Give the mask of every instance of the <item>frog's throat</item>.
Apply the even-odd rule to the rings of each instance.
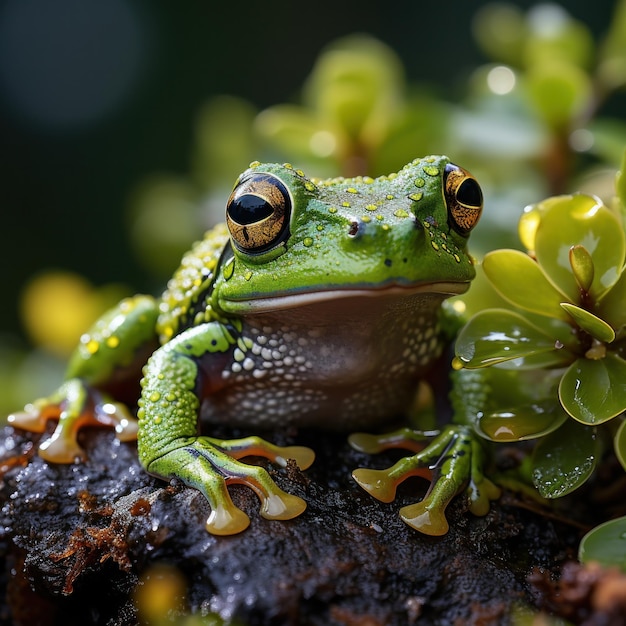
[[[325,303],[352,298],[390,298],[440,295],[442,299],[465,293],[469,287],[470,282],[450,282],[443,282],[421,283],[417,285],[400,285],[396,284],[365,288],[361,286],[349,287],[343,286],[339,288],[325,287],[324,289],[281,293],[277,292],[271,296],[262,296],[256,297],[248,295],[246,300],[222,300],[220,304],[225,312],[240,312],[244,309],[247,314],[263,313],[288,309],[293,309],[320,303]]]

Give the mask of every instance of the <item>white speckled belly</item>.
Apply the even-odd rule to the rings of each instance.
[[[228,364],[220,373],[223,386],[203,400],[202,421],[240,426],[274,427],[283,425],[312,426],[335,429],[362,427],[402,414],[413,398],[418,378],[441,353],[437,330],[437,311],[444,297],[436,294],[417,294],[409,296],[350,297],[269,314],[246,317],[243,332]]]

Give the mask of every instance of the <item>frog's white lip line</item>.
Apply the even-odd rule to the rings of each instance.
[[[366,289],[362,288],[341,288],[335,289],[329,288],[317,291],[306,291],[290,294],[282,294],[274,296],[258,298],[249,298],[245,301],[228,300],[236,308],[246,309],[249,313],[262,312],[295,308],[312,304],[347,298],[369,298],[417,295],[421,293],[428,294],[439,294],[445,296],[459,295],[466,292],[469,287],[469,282],[450,282],[421,283],[416,285],[401,286],[396,284]]]

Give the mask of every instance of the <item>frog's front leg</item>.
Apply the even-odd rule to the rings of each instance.
[[[24,430],[41,433],[45,432],[49,420],[57,421],[57,425],[52,435],[39,445],[39,454],[49,462],[70,463],[85,456],[77,440],[80,430],[86,426],[105,426],[115,428],[117,437],[123,441],[135,440],[137,433],[137,422],[124,404],[112,400],[103,390],[111,381],[138,378],[140,363],[145,357],[144,352],[158,345],[155,329],[155,324],[158,313],[158,305],[152,297],[140,295],[125,299],[102,316],[82,337],[70,360],[64,383],[52,394],[27,405],[22,412],[17,412],[8,416],[7,423]]]
[[[465,490],[469,498],[471,512],[477,515],[485,515],[489,508],[489,501],[499,497],[500,490],[482,474],[483,455],[482,446],[468,426],[450,425],[439,434],[429,433],[405,429],[381,436],[358,433],[350,437],[350,444],[358,450],[370,453],[376,453],[388,448],[404,447],[411,450],[433,438],[425,447],[412,456],[403,458],[390,468],[383,470],[357,469],[352,474],[357,483],[372,495],[383,502],[394,501],[397,486],[411,476],[420,476],[431,480],[429,490],[420,502],[403,507],[400,511],[400,517],[410,526],[421,532],[431,535],[444,535],[449,527],[445,514],[446,507],[453,498]]]
[[[236,460],[249,455],[263,456],[284,466],[287,458],[295,459],[301,469],[306,469],[313,461],[313,452],[308,448],[296,446],[282,448],[268,443],[257,437],[235,440],[221,440],[197,434],[200,402],[199,393],[205,387],[211,394],[211,384],[220,372],[210,371],[212,354],[216,355],[232,350],[235,343],[232,333],[220,322],[211,322],[190,329],[182,333],[155,352],[145,367],[139,413],[139,459],[148,472],[165,479],[177,478],[187,485],[198,489],[206,498],[211,508],[211,513],[206,523],[207,530],[213,534],[226,535],[243,531],[249,524],[249,517],[233,504],[227,489],[228,484],[241,483],[253,489],[262,501],[261,515],[268,519],[290,519],[302,513],[307,504],[299,497],[285,493],[273,481],[266,470],[258,466],[248,465]]]

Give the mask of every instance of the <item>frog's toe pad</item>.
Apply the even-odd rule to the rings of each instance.
[[[76,461],[84,461],[86,457],[85,451],[79,446],[75,439],[62,436],[58,428],[51,437],[42,442],[39,448],[38,455],[47,462],[65,464],[70,464]]]
[[[287,460],[291,459],[295,461],[297,465],[301,470],[305,470],[311,466],[315,459],[315,454],[312,449],[304,446],[287,446],[280,448],[280,455],[276,456],[275,461],[283,467],[287,465]]]
[[[353,479],[366,491],[371,495],[380,501],[387,503],[392,502],[395,498],[397,485],[397,481],[390,478],[388,470],[375,470],[364,468],[359,468],[352,472]]]
[[[290,520],[300,515],[306,508],[306,502],[297,496],[282,491],[279,493],[272,493],[262,499],[261,515],[266,519],[273,520]]]
[[[245,530],[250,525],[250,520],[246,513],[230,503],[222,503],[211,510],[211,513],[206,522],[205,527],[208,532],[214,535],[224,536],[237,534]]]
[[[13,413],[8,416],[7,419],[8,424],[17,428],[31,432],[44,432],[46,428],[47,419],[37,407],[33,404],[27,404],[23,411]]]
[[[400,509],[400,517],[409,526],[422,533],[433,536],[441,536],[446,534],[449,529],[449,524],[442,509],[438,508],[429,508],[425,502],[409,505]]]
[[[377,454],[385,449],[385,447],[381,442],[379,436],[366,433],[359,432],[350,434],[348,438],[348,442],[355,450],[369,454]]]

